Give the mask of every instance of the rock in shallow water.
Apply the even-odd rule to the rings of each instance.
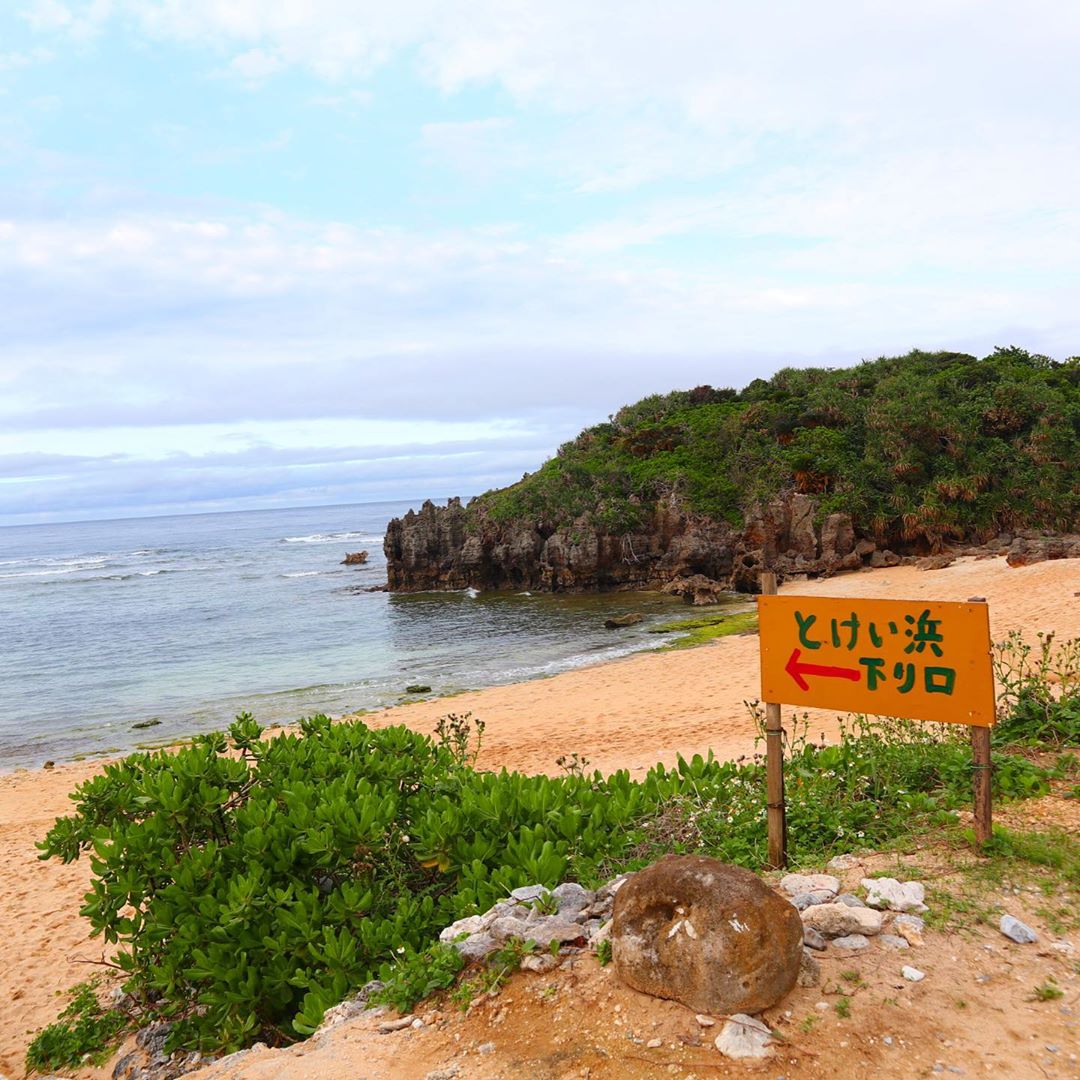
[[[794,987],[802,958],[803,927],[795,909],[753,873],[706,857],[668,856],[636,874],[616,893],[611,944],[617,973],[624,982],[642,992],[679,1001],[698,1012],[726,1014],[758,1012],[776,1003]]]

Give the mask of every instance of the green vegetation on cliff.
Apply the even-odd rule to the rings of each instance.
[[[487,493],[477,501],[495,521],[532,520],[554,529],[580,518],[605,531],[624,534],[644,525],[655,500],[674,494],[694,513],[739,524],[748,505],[788,490],[817,496],[821,513],[847,512],[859,527],[878,535],[931,545],[1025,526],[1070,531],[1080,517],[1080,357],[1061,362],[1009,347],[980,360],[967,354],[914,352],[845,369],[789,368],[737,391],[706,386],[646,398],[579,434],[536,472],[509,488]]]

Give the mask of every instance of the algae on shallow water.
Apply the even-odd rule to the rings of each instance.
[[[721,637],[757,631],[757,610],[717,612],[690,618],[672,620],[649,629],[649,633],[659,634],[678,633],[679,637],[659,647],[656,651],[669,651],[693,647]]]

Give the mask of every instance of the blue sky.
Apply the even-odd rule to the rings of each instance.
[[[0,523],[467,494],[518,478],[579,429],[646,393],[706,383],[739,385],[788,363],[839,364],[916,347],[987,351],[1010,342],[1063,359],[1080,351],[1080,119],[1080,7],[948,0],[888,4],[475,0],[374,3],[340,0],[11,0],[0,24]]]

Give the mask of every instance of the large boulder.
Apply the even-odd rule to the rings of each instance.
[[[795,986],[802,958],[803,926],[797,910],[751,872],[700,856],[668,856],[631,877],[615,896],[611,939],[613,960],[619,977],[634,989],[659,997],[676,1000],[698,1012],[722,1015],[758,1012],[775,1004]]]

